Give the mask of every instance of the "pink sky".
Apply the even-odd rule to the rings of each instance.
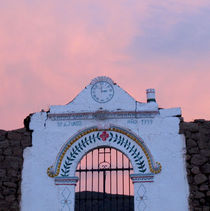
[[[158,106],[163,108],[176,107],[181,107],[184,119],[188,121],[198,118],[210,119],[210,9],[209,0],[166,0],[162,1],[150,0],[146,1],[130,0],[118,0],[114,1],[106,0],[79,0],[75,1],[65,0],[56,1],[52,0],[43,1],[39,0],[11,0],[1,2],[0,11],[1,16],[0,21],[0,113],[1,117],[0,128],[9,130],[23,127],[23,119],[30,113],[37,112],[43,109],[48,109],[49,105],[60,104],[65,104],[72,100],[94,77],[104,75],[111,77],[114,81],[133,96],[137,101],[146,102],[145,89],[150,88],[156,88]]]

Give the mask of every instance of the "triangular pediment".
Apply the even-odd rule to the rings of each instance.
[[[137,101],[124,90],[109,78],[104,76],[98,77],[92,80],[90,84],[83,89],[71,102],[66,105],[62,106],[50,106],[50,113],[79,113],[86,112],[107,111],[115,112],[126,111],[157,111],[158,109],[156,102],[148,103],[141,103]]]

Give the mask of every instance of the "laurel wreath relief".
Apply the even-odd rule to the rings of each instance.
[[[123,136],[116,133],[104,131],[102,132],[103,133],[99,132],[97,134],[93,133],[92,135],[87,136],[80,140],[80,142],[75,145],[76,146],[71,147],[71,150],[67,156],[61,169],[61,176],[65,176],[63,177],[69,176],[70,168],[72,164],[80,152],[89,145],[95,143],[97,142],[95,141],[106,141],[115,143],[120,146],[123,146],[126,150],[133,158],[137,166],[140,173],[144,173],[146,171],[145,162],[142,155],[141,154],[138,150],[135,144],[132,144],[129,139]]]

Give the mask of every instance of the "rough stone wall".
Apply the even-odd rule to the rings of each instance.
[[[193,122],[180,122],[180,133],[185,134],[186,144],[186,163],[188,179],[189,186],[190,192],[189,199],[190,211],[210,211],[210,121],[200,120],[196,120]]]
[[[32,145],[31,138],[31,132],[27,132],[25,128],[16,130],[8,131],[0,130],[0,211],[18,211],[20,202],[21,194],[21,175],[23,164],[23,152],[24,148]]]

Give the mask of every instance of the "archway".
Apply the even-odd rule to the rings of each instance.
[[[105,130],[98,129],[97,127],[88,128],[78,133],[69,139],[68,139],[59,152],[54,165],[48,168],[47,174],[51,177],[55,177],[55,184],[61,187],[59,188],[60,202],[60,210],[74,210],[75,204],[75,186],[79,178],[76,175],[75,176],[78,164],[83,157],[90,151],[96,148],[114,148],[118,150],[128,157],[132,165],[134,174],[130,174],[131,179],[134,184],[134,210],[137,210],[144,206],[144,195],[140,195],[145,193],[145,187],[140,184],[144,183],[148,183],[153,182],[153,176],[161,171],[161,167],[160,163],[154,161],[152,156],[149,150],[142,139],[129,131],[118,127],[114,126],[110,128]]]

